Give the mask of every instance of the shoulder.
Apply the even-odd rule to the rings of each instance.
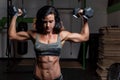
[[[61,31],[60,34],[61,40],[66,40],[68,35],[72,34],[68,31],[64,30],[65,31]]]
[[[36,37],[36,33],[38,33],[34,30],[29,30],[28,33],[31,38],[35,39]]]

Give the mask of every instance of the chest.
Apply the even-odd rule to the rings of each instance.
[[[58,36],[57,35],[54,35],[50,36],[39,36],[37,37],[37,41],[44,44],[49,44],[56,43],[58,40]]]
[[[59,36],[50,37],[46,37],[42,36],[41,37],[39,36],[37,37],[36,38],[35,44],[35,48],[37,51],[46,52],[51,51],[49,52],[53,51],[51,52],[56,52],[60,50],[61,48],[61,41]]]
[[[42,55],[57,55],[58,56],[60,54],[62,46],[61,45],[61,41],[59,36],[52,37],[48,38],[50,37],[41,36],[37,36],[36,39],[34,47],[35,51],[37,56]]]
[[[39,38],[38,42],[45,44],[51,44],[56,43],[58,38],[56,37],[53,38],[51,37],[47,38]]]

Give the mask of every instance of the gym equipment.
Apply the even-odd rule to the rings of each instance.
[[[21,55],[23,55],[27,53],[28,47],[28,42],[26,41],[17,41],[17,53]],[[28,26],[26,22],[22,22],[22,21],[18,23],[17,31],[19,32],[20,31],[27,31],[28,30]]]
[[[120,63],[115,63],[111,65],[108,70],[107,80],[120,80]]]
[[[12,5],[10,6],[9,7],[9,15],[14,16],[17,12],[18,14],[18,8]],[[22,13],[21,17],[25,17],[27,12],[26,13],[26,9],[24,8],[19,8],[22,10],[23,14]]]
[[[93,17],[94,11],[91,7],[88,7],[84,8],[82,13],[78,12],[80,11],[80,8],[77,8],[73,9],[73,15],[75,18],[79,18],[81,14],[86,20],[87,20],[92,17]]]

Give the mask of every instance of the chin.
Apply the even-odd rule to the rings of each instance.
[[[50,33],[52,32],[52,30],[48,30],[45,32]]]

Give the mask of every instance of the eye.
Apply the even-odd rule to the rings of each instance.
[[[47,21],[43,21],[43,23],[47,23]]]
[[[52,20],[48,22],[52,23],[54,21]]]

